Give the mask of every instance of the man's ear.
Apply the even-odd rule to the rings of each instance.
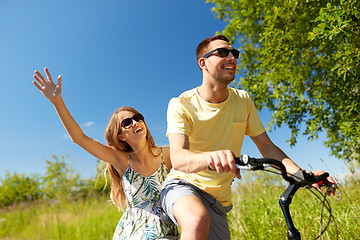
[[[198,63],[199,67],[203,70],[207,70],[207,68],[206,63],[204,58],[200,58],[198,61]]]

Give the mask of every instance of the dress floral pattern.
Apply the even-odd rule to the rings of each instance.
[[[160,219],[161,210],[160,197],[161,186],[165,179],[169,171],[166,166],[163,160],[158,170],[148,177],[143,176],[137,173],[128,166],[122,178],[122,182],[126,198],[127,207],[124,212],[118,224],[113,237],[113,240],[134,239],[134,240],[167,239],[178,239],[179,235],[176,225],[164,221]]]

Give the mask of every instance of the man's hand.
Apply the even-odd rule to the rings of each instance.
[[[327,195],[330,196],[334,196],[335,194],[336,189],[338,189],[338,187],[337,185],[331,176],[328,176],[327,179],[328,182],[332,185],[327,192]],[[312,170],[314,171],[310,171],[316,176],[318,176],[324,173],[324,171],[318,170]],[[316,184],[311,185],[319,191],[322,191],[322,186],[319,185],[319,183],[314,183]]]
[[[229,150],[221,150],[219,151],[209,152],[210,156],[208,160],[208,168],[214,170],[215,170],[219,173],[227,172],[231,172],[235,173],[237,178],[241,179],[240,171],[236,166],[235,159],[235,155]]]

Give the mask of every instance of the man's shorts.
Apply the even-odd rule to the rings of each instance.
[[[210,216],[210,227],[208,239],[211,240],[225,240],[230,239],[230,234],[229,227],[227,219],[227,213],[232,209],[232,205],[225,207],[213,197],[209,194],[205,192],[193,185],[183,180],[179,179],[171,178],[167,178],[163,184],[161,193],[161,197],[162,207],[165,212],[176,225],[178,225],[174,217],[172,210],[173,204],[181,197],[190,195],[198,197],[202,202],[208,211]]]

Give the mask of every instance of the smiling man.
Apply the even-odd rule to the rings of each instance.
[[[240,173],[236,166],[234,156],[240,156],[241,148],[245,135],[250,136],[264,157],[276,159],[284,164],[288,173],[294,173],[301,169],[277,147],[270,140],[260,120],[253,102],[246,91],[231,88],[227,85],[234,79],[239,55],[239,51],[233,48],[226,37],[221,34],[201,41],[196,50],[197,61],[203,76],[202,84],[196,88],[182,93],[179,97],[171,99],[168,106],[167,121],[168,121],[167,134],[169,138],[171,159],[173,168],[163,186],[162,193],[162,206],[167,215],[181,228],[181,239],[230,239],[230,233],[226,214],[232,209],[231,196],[231,184],[235,176],[241,178]],[[315,175],[319,174],[323,171],[316,171]]]

